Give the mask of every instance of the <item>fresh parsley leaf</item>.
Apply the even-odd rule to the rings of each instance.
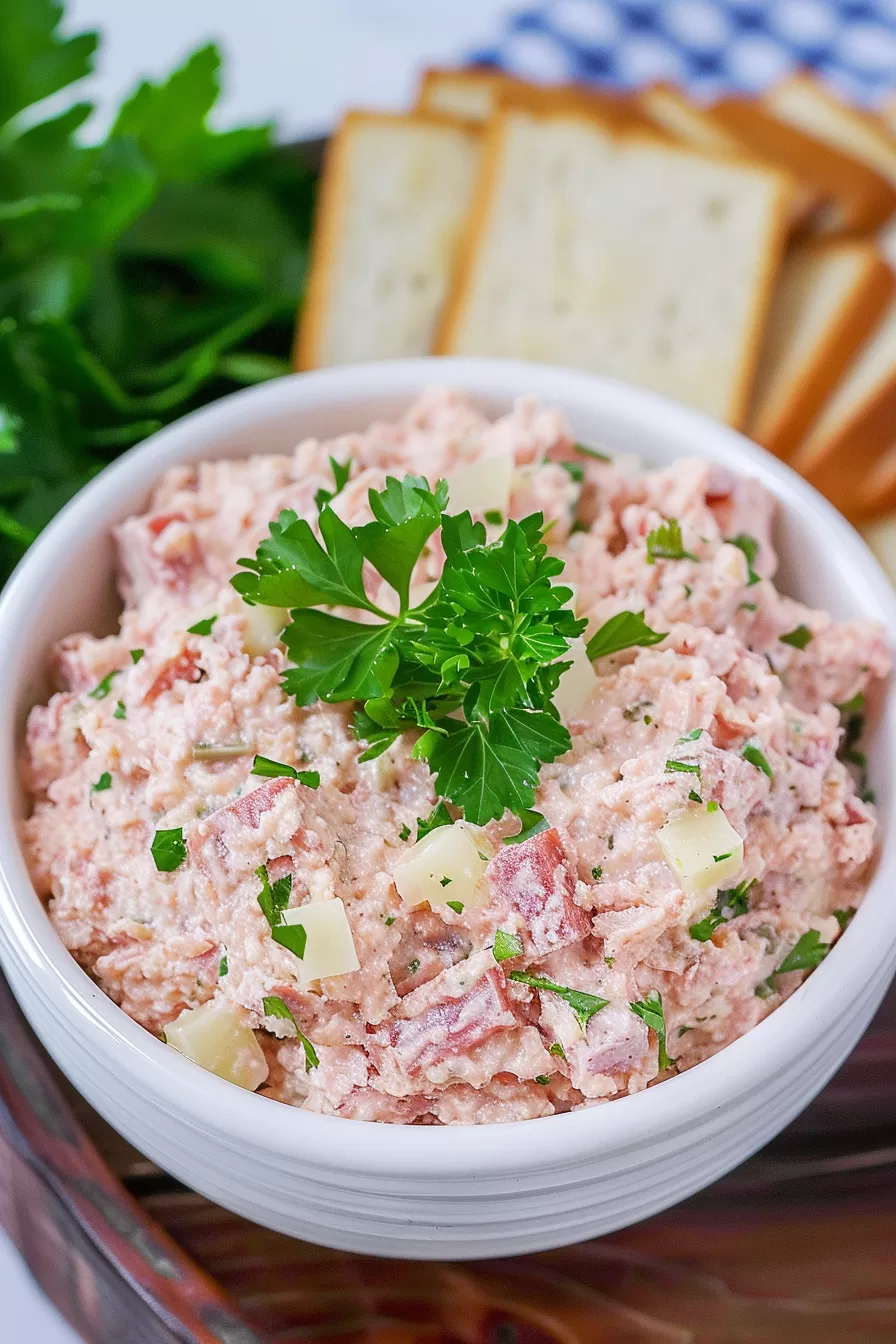
[[[315,493],[315,503],[319,511],[334,498],[342,492],[349,479],[352,465],[352,458],[348,459],[345,464],[341,464],[330,455],[329,461],[334,481],[335,489],[331,491],[322,487]]]
[[[836,706],[843,714],[861,713],[864,709],[865,705],[865,698],[864,693],[860,691],[854,695],[851,699]]]
[[[494,959],[499,962],[522,955],[523,951],[523,946],[520,938],[516,935],[501,929],[496,929],[493,950]]]
[[[286,777],[291,778],[308,787],[314,789],[319,788],[320,778],[319,772],[311,770],[300,770],[290,765],[259,755],[255,755],[252,769],[249,774],[269,778]]]
[[[698,740],[701,736],[704,730],[698,727],[683,736],[679,737],[676,741],[675,745]]]
[[[413,958],[408,966],[408,973],[413,976],[419,969],[421,964],[419,958]]]
[[[566,1060],[567,1056],[563,1047],[559,1042],[554,1042],[549,1048],[548,1054]]]
[[[703,801],[701,795],[691,788],[688,795],[689,800],[698,804],[702,805]]]
[[[112,784],[112,776],[110,772],[104,771],[96,782],[91,787],[90,792],[93,793],[105,791],[110,789]]]
[[[123,701],[119,700],[113,713],[114,719],[123,720],[127,717],[126,707]]]
[[[406,824],[402,824],[399,831],[399,837],[401,840],[406,842],[410,837],[410,829]]]
[[[384,918],[384,923],[387,927],[391,927],[394,923],[396,918],[395,916],[388,916]]]
[[[137,648],[130,650],[130,656],[132,663],[136,665],[144,656],[145,651],[141,648]]]
[[[426,819],[417,818],[417,830],[416,837],[418,841],[436,829],[453,824],[451,816],[444,802],[440,800],[434,807]]]
[[[601,461],[605,463],[609,463],[613,460],[610,456],[603,452],[578,442],[574,446],[576,452],[581,454]]]
[[[602,879],[603,871],[602,866],[598,865],[599,866],[592,867],[591,874],[593,881],[598,882]]]
[[[664,768],[666,772],[674,772],[691,773],[695,774],[699,777],[701,774],[701,766],[697,763],[677,760],[675,759],[667,759]]]
[[[689,1032],[695,1029],[694,1027],[689,1025],[683,1025],[679,1027],[677,1033],[679,1039]]]
[[[493,526],[500,526],[503,522],[503,515],[499,510],[493,509],[485,511],[483,515],[485,522]]]
[[[156,831],[151,846],[151,852],[157,871],[168,872],[174,871],[182,865],[186,858],[186,845],[184,840],[182,827],[177,827]]]
[[[691,937],[698,941],[705,942],[709,941],[715,929],[723,923],[747,913],[749,909],[749,894],[757,879],[753,879],[740,883],[736,888],[720,890],[712,908],[703,919],[691,926],[689,930]]]
[[[567,472],[573,482],[580,485],[584,483],[585,473],[583,466],[577,463],[569,461],[563,461],[558,464]]]
[[[503,844],[508,845],[521,844],[533,837],[551,828],[551,823],[539,812],[529,809],[525,809],[520,813],[521,829],[516,835],[505,837]]]
[[[856,912],[855,906],[842,909],[837,909],[833,911],[834,916],[837,920],[841,931],[845,930],[852,920]]]
[[[303,1048],[307,1071],[319,1067],[319,1058],[312,1043],[299,1028],[292,1013],[281,997],[277,996],[265,996],[262,1001],[264,1015],[290,1021],[295,1028],[297,1037]]]
[[[740,549],[746,558],[748,570],[747,587],[752,586],[760,581],[760,576],[753,570],[753,564],[758,554],[759,544],[757,539],[748,534],[742,533],[728,539],[728,543]]]
[[[645,1022],[656,1034],[658,1043],[658,1068],[661,1073],[675,1062],[667,1054],[666,1039],[666,1029],[661,994],[655,989],[647,993],[644,1000],[630,1003],[631,1010]]]
[[[754,739],[745,743],[741,753],[746,760],[759,769],[771,780],[773,776],[773,771],[758,741]]]
[[[800,970],[811,970],[818,966],[830,950],[830,945],[823,942],[817,929],[812,928],[803,934],[775,971],[774,976]]]
[[[666,632],[658,632],[651,629],[644,620],[644,610],[640,612],[623,611],[608,619],[589,640],[586,646],[587,655],[592,661],[634,647],[647,647],[657,644],[666,638]]]
[[[306,929],[300,924],[287,924],[283,922],[283,915],[289,904],[293,876],[287,875],[270,883],[266,865],[261,865],[256,870],[256,875],[261,882],[262,888],[257,899],[271,929],[271,936],[276,942],[289,950],[300,959],[304,956],[307,939]]]
[[[792,630],[779,636],[779,641],[800,650],[804,650],[813,638],[813,633],[808,626],[804,624],[800,624]]]
[[[199,621],[187,628],[187,633],[203,636],[209,635],[219,617],[216,614]]]
[[[116,670],[110,672],[88,693],[89,697],[98,700],[106,698],[110,692],[112,680],[117,676],[121,674]]]
[[[459,915],[464,911],[464,904],[459,901],[449,901],[445,904],[456,913]]]
[[[698,557],[684,548],[680,524],[676,519],[669,519],[650,532],[646,536],[647,564],[654,564],[657,559],[675,560],[688,559],[696,561]]]
[[[534,1080],[538,1085],[546,1086],[550,1084],[551,1080],[550,1075],[536,1075]]]
[[[520,971],[510,971],[508,979],[525,984],[542,992],[550,992],[556,994],[571,1007],[583,1031],[586,1031],[591,1018],[608,1005],[609,1001],[592,994],[560,985],[550,980]]]
[[[229,972],[229,970],[227,954],[225,953],[221,958],[219,964],[219,971],[218,969],[219,978],[225,977]]]

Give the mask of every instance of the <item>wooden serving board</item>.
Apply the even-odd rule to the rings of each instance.
[[[892,991],[858,1049],[812,1106],[766,1149],[717,1185],[653,1220],[606,1238],[564,1250],[505,1261],[448,1266],[383,1260],[316,1248],[255,1226],[182,1187],[119,1139],[64,1083],[23,1020],[5,983],[0,978],[0,1219],[18,1245],[40,1284],[88,1344],[784,1344],[870,1344],[896,1340],[896,989]]]

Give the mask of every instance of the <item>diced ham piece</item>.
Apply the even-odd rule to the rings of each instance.
[[[232,853],[245,849],[246,831],[258,831],[262,817],[274,807],[280,796],[299,787],[296,782],[286,777],[279,777],[267,781],[257,788],[199,820],[190,830],[187,843],[190,856],[218,885],[231,881]],[[285,870],[276,875],[285,875]]]
[[[143,704],[151,704],[163,693],[172,689],[176,681],[181,680],[192,683],[200,679],[201,671],[198,665],[198,651],[186,650],[180,654],[166,661],[160,669],[143,698]]]
[[[576,877],[568,854],[556,828],[551,828],[518,845],[505,845],[489,863],[486,872],[494,900],[508,910],[520,914],[525,926],[521,934],[524,950],[529,955],[542,955],[579,942],[591,933],[589,917],[575,902]]]
[[[402,1017],[390,1024],[385,1034],[398,1061],[410,1076],[454,1056],[463,1055],[497,1032],[518,1025],[507,991],[504,975],[486,952],[450,968],[407,996],[402,1003]]]
[[[153,587],[160,586],[178,592],[185,592],[196,574],[203,569],[202,554],[193,526],[182,512],[167,511],[128,519],[118,528],[116,533],[123,572],[123,586],[129,600],[137,601]]]

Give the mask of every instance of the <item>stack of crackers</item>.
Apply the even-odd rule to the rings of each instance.
[[[887,227],[896,217],[896,111],[878,116],[849,107],[807,76],[793,77],[761,97],[697,105],[676,89],[660,85],[629,95],[530,85],[489,70],[430,70],[423,78],[416,109],[406,114],[350,111],[330,143],[318,207],[310,281],[298,333],[295,364],[302,369],[364,360],[435,353],[520,358],[556,363],[623,379],[674,397],[743,430],[800,471],[854,521],[864,522],[896,509],[896,279],[886,258]]]

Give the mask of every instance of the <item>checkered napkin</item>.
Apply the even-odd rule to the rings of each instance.
[[[864,4],[838,0],[544,0],[509,15],[494,42],[471,53],[472,61],[500,66],[519,76],[547,82],[580,81],[625,88],[662,80],[686,87],[698,98],[710,99],[720,94],[759,91],[797,67],[814,67],[834,88],[855,102],[872,105],[896,87],[896,0],[870,0]]]

